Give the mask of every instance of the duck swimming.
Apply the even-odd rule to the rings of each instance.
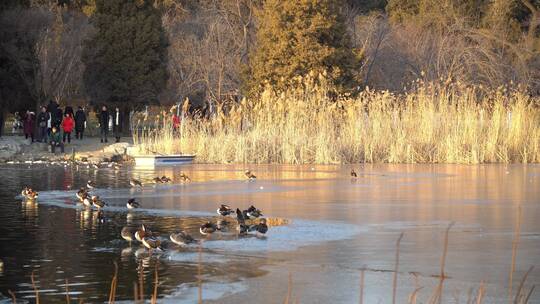
[[[142,241],[143,245],[147,248],[151,250],[154,249],[161,251],[164,250],[159,246],[161,245],[161,241],[158,239],[154,237],[150,236],[147,236],[142,239]]]
[[[21,191],[21,195],[24,197],[26,197],[28,193],[28,192],[30,189],[29,187],[25,186],[23,190]]]
[[[203,235],[208,235],[213,233],[218,229],[216,225],[210,222],[206,222],[206,223],[200,226],[200,233]]]
[[[90,180],[87,182],[86,188],[87,186],[87,189],[95,189],[96,186],[94,182]]]
[[[163,183],[161,178],[159,177],[155,177],[154,179],[153,177],[153,181],[156,185],[157,184]]]
[[[92,199],[92,205],[98,209],[98,210],[105,207],[107,204],[98,197],[100,196],[93,196]]]
[[[172,179],[168,177],[164,176],[161,177],[161,182],[164,183],[168,183],[172,182]]]
[[[76,196],[81,202],[82,202],[84,198],[88,195],[87,190],[85,188],[81,188],[77,191]]]
[[[264,234],[268,231],[268,227],[266,223],[266,219],[264,218],[262,218],[258,224],[252,225],[248,228],[250,232],[255,231],[255,232],[260,234]]]
[[[29,188],[26,193],[26,198],[29,200],[34,200],[38,198],[38,192],[30,188]]]
[[[228,205],[222,204],[221,204],[219,208],[217,210],[218,215],[225,216],[227,216],[233,213],[234,212]]]
[[[126,207],[129,209],[135,209],[140,207],[140,204],[134,200],[136,199],[135,198],[131,198],[131,200],[130,198],[126,204]]]
[[[198,241],[196,240],[190,235],[184,231],[182,231],[178,233],[174,233],[170,235],[170,240],[174,243],[181,246],[188,245],[193,243],[197,243]]]
[[[256,176],[249,170],[245,170],[244,175],[250,180],[256,179]]]
[[[140,228],[136,231],[134,235],[137,241],[142,242],[143,238],[147,236],[151,236],[152,234],[152,232],[146,228],[144,224],[142,224]]]
[[[136,240],[135,235],[135,234],[138,229],[137,227],[132,227],[126,226],[122,228],[121,232],[121,236],[124,240],[128,241],[130,245],[132,241]]]
[[[191,180],[185,173],[181,172],[180,177],[181,180],[185,182],[187,181],[191,181]]]
[[[357,174],[353,168],[351,168],[350,176],[354,178],[358,177],[357,176]]]
[[[130,185],[133,187],[143,187],[142,183],[138,180],[133,178],[131,179],[130,180]]]
[[[82,202],[85,207],[91,208],[93,206],[92,202],[92,198],[87,194],[83,199]]]

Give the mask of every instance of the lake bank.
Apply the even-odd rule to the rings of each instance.
[[[37,142],[31,143],[29,139],[26,139],[22,136],[2,136],[0,139],[0,162],[16,162],[39,161],[85,160],[94,163],[99,163],[104,161],[121,160],[127,160],[126,151],[127,147],[131,146],[131,138],[126,138],[118,143],[114,143],[113,139],[106,143],[100,143],[99,137],[88,137],[81,140],[74,139],[69,143],[65,143],[65,153],[61,153],[59,148],[54,154],[50,152],[48,144]]]

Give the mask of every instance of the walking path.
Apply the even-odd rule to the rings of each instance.
[[[115,143],[114,138],[110,139],[108,143],[100,143],[100,137],[87,137],[82,140],[72,139],[71,143],[65,143],[65,153],[61,153],[59,148],[55,154],[51,153],[47,144],[37,142],[31,143],[22,136],[2,136],[0,139],[0,162],[13,161],[56,160],[64,160],[74,158],[78,160],[82,160],[86,159],[92,162],[96,162],[126,159],[125,155],[127,147],[131,145],[132,141],[131,137],[123,137],[120,143]]]

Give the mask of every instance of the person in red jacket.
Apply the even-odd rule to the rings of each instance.
[[[69,144],[71,140],[71,133],[73,130],[75,123],[70,113],[66,114],[62,122],[63,136],[63,141],[65,144],[66,136]]]

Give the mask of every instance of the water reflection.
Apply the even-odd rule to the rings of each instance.
[[[247,298],[270,304],[287,293],[286,277],[289,271],[293,272],[300,303],[321,302],[348,303],[358,298],[359,269],[367,265],[366,280],[366,298],[372,302],[386,302],[393,267],[395,237],[404,230],[398,298],[405,299],[416,284],[407,273],[415,273],[426,292],[419,295],[419,301],[426,302],[438,270],[443,232],[449,221],[457,222],[451,233],[447,271],[450,277],[444,302],[449,301],[452,293],[457,294],[485,279],[490,303],[505,298],[516,206],[521,205],[523,209],[522,226],[523,236],[520,244],[515,277],[520,278],[528,268],[539,262],[540,230],[536,220],[540,214],[540,167],[535,165],[521,166],[460,166],[376,165],[354,166],[359,178],[350,179],[350,166],[248,166],[258,179],[248,182],[243,175],[247,166],[195,165],[179,168],[159,168],[154,170],[125,167],[120,170],[34,166],[28,167],[1,166],[0,209],[0,257],[5,263],[4,272],[0,277],[0,291],[7,297],[7,290],[14,290],[19,299],[34,297],[29,275],[34,271],[43,303],[65,303],[66,278],[73,301],[102,302],[107,300],[115,260],[119,267],[118,300],[132,300],[136,284],[147,297],[152,293],[154,269],[158,268],[160,282],[158,293],[172,301],[196,299],[199,278],[203,281],[203,297],[222,303],[242,303]],[[266,239],[259,239],[254,236],[241,237],[214,212],[223,201],[241,209],[253,204],[274,218],[293,219],[290,223],[277,220]],[[144,223],[166,244],[164,253],[150,252],[136,243],[130,244],[119,236],[123,226],[139,226]],[[96,192],[110,204],[103,214],[77,206],[73,190],[86,184],[90,178],[98,184]],[[199,266],[199,246],[182,247],[166,242],[170,233],[182,230],[204,240],[201,246],[202,261]],[[24,185],[32,185],[45,195],[37,202],[22,202],[14,197]],[[199,225],[210,219],[224,228],[223,232],[204,237],[198,233]],[[129,197],[136,197],[142,204],[141,210],[126,211],[125,204]],[[172,177],[173,183],[153,185],[152,178],[163,175]],[[129,178],[141,179],[145,185],[142,189],[131,189]],[[532,271],[527,284],[540,284],[540,273]],[[181,183],[181,172],[187,174],[193,181]],[[532,303],[538,302],[538,294],[532,294]],[[336,221],[347,225],[331,226]]]

